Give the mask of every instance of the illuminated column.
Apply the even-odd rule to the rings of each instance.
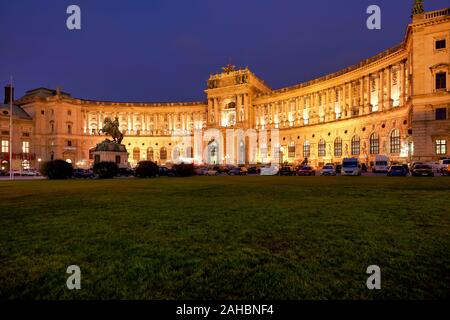
[[[346,107],[347,107],[347,112],[346,110],[347,116],[347,117],[351,117],[352,115],[353,106],[352,95],[352,84],[351,80],[348,84],[347,89],[347,94],[348,96],[347,101],[348,103]]]
[[[391,77],[392,79],[392,66],[389,66],[387,69],[386,87],[387,95],[385,103],[385,110],[387,110],[391,109],[393,105],[393,101],[391,97],[391,90],[392,82]]]
[[[384,69],[381,69],[379,72],[378,96],[378,111],[383,111],[384,101]]]
[[[244,110],[245,120],[248,121],[249,119],[249,99],[248,94],[244,94]]]
[[[221,109],[219,103],[219,99],[217,98],[214,99],[215,118],[215,124],[218,126],[222,125],[221,124],[220,120],[221,118]]]
[[[90,133],[90,128],[89,124],[90,118],[89,120],[90,114],[88,111],[85,111],[85,124],[86,128],[85,132],[86,134]]]
[[[405,68],[405,61],[402,61],[400,64],[400,79],[401,83],[400,94],[400,106],[402,106],[405,104],[406,100],[406,81]]]
[[[364,111],[364,77],[361,77],[359,81],[359,101],[358,103],[359,113],[357,114],[362,115],[363,115]]]
[[[241,106],[240,101],[240,96],[238,93],[235,98],[236,100],[236,109],[235,107],[236,113],[236,118],[238,122],[242,121],[244,119],[241,119],[241,114],[240,110]]]
[[[367,114],[371,112],[371,80],[371,75],[370,73],[367,77],[366,90],[367,99],[367,103],[365,107],[365,112],[363,113]]]

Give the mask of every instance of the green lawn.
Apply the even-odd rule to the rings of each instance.
[[[450,298],[450,178],[322,177],[194,177],[184,179],[178,178],[76,181],[0,181],[0,298],[77,299],[384,299]],[[379,265],[382,273],[382,290],[372,292],[366,288],[367,266]],[[80,266],[82,274],[82,289],[70,291],[66,287],[66,268],[73,264]]]

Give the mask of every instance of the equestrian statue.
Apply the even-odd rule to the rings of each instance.
[[[123,134],[120,132],[119,125],[118,117],[117,116],[113,122],[110,117],[106,117],[104,121],[104,125],[101,131],[106,134],[110,135],[113,139],[113,141],[119,144],[121,144],[121,143],[123,139]]]

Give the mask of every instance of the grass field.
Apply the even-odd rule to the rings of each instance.
[[[194,177],[183,179],[136,179],[100,181],[32,181],[0,182],[0,298],[17,298],[48,299],[343,299],[430,299],[450,297],[450,178],[324,177]],[[382,274],[381,290],[369,291],[366,286],[366,267],[374,264],[380,266]],[[82,274],[81,290],[68,290],[66,286],[66,268],[73,264],[80,266]]]

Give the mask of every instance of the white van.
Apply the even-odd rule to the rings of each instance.
[[[375,159],[375,164],[373,168],[373,171],[374,173],[381,172],[385,173],[388,172],[389,166],[389,159],[387,156],[383,155],[377,155]]]
[[[341,175],[350,176],[361,176],[361,164],[359,159],[357,158],[344,158],[343,161],[342,166]]]

